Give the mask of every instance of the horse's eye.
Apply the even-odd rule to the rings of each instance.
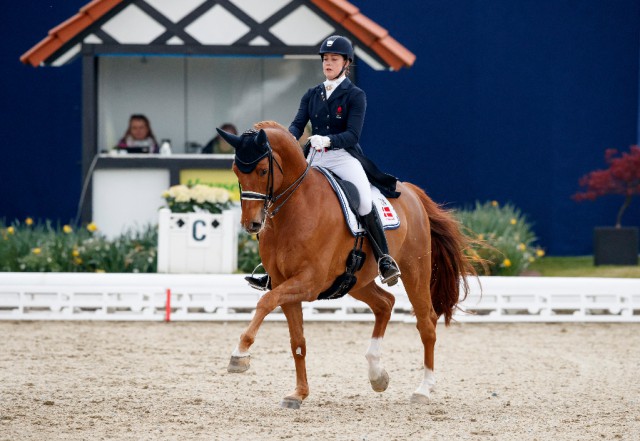
[[[260,176],[264,176],[267,175],[268,171],[268,169],[262,169],[260,172]]]

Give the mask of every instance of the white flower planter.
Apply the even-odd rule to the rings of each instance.
[[[235,210],[226,210],[221,214],[199,213],[173,213],[168,209],[164,208],[159,211],[158,253],[157,273],[232,273],[237,270],[238,222]]]

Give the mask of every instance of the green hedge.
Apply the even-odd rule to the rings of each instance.
[[[101,235],[96,225],[90,224],[75,229],[69,225],[54,225],[50,221],[36,222],[29,218],[24,221],[15,221],[9,224],[0,219],[0,272],[72,272],[151,273],[157,272],[157,226],[148,226],[139,231],[130,231],[114,239],[110,240]],[[238,271],[243,272],[251,272],[260,261],[258,250],[258,243],[255,236],[242,232],[239,234],[238,255]]]
[[[15,221],[9,225],[0,220],[0,271],[53,272],[137,272],[143,273],[156,272],[157,238],[157,231],[155,227],[148,227],[139,232],[131,231],[112,240],[107,239],[99,233],[96,225],[90,224],[82,227],[74,228],[69,225],[54,225],[49,221],[37,223],[28,218],[23,222]]]
[[[74,228],[69,225],[53,225],[50,221],[36,222],[28,218],[23,221],[15,221],[9,224],[0,219],[0,271],[61,272],[119,272],[152,273],[157,271],[157,227],[148,226],[140,231],[131,231],[111,240],[105,238],[94,224]],[[475,207],[457,211],[456,215],[463,226],[463,230],[471,237],[475,245],[469,252],[487,262],[488,272],[492,275],[517,275],[526,269],[531,262],[544,255],[544,251],[535,245],[536,238],[530,224],[520,210],[509,204],[501,206],[495,202],[477,203]],[[261,262],[256,237],[243,231],[239,233],[238,254],[238,272],[250,273]],[[481,264],[477,267],[482,274]]]
[[[253,272],[257,265],[261,263],[258,247],[259,245],[255,235],[250,235],[243,230],[239,233],[238,248],[238,271],[244,273],[249,273]],[[264,273],[263,267],[260,267],[256,273]]]
[[[474,244],[473,249],[467,251],[472,255],[479,258],[475,264],[480,274],[498,275],[505,276],[519,275],[533,262],[544,255],[544,250],[534,244],[537,239],[527,218],[522,212],[511,204],[506,204],[502,206],[495,201],[481,203],[476,201],[474,208],[465,208],[454,213],[463,226],[463,230],[472,240]],[[481,265],[483,260],[486,265]]]

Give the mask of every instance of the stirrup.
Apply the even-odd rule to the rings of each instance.
[[[260,267],[263,267],[262,263],[259,263],[254,269],[251,275],[244,278],[249,284],[253,288],[262,291],[268,291],[270,284],[270,276],[265,273],[264,275],[257,277],[255,275],[256,270]]]
[[[391,286],[397,284],[398,280],[401,275],[401,272],[395,260],[391,256],[387,254],[380,257],[378,261],[378,270],[380,278],[382,283]],[[389,260],[389,265],[388,269],[392,269],[391,273],[386,275],[386,277],[382,274],[381,267],[383,260]]]

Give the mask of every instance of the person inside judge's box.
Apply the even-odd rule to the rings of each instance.
[[[230,154],[235,152],[234,148],[225,140],[219,135],[217,135],[207,143],[202,149],[201,153],[206,154],[216,153],[221,154]],[[233,124],[229,123],[225,123],[219,128],[222,130],[232,134],[236,135],[238,134],[237,129]]]
[[[148,119],[145,115],[139,114],[134,114],[130,117],[127,131],[117,145],[116,148],[129,153],[158,153],[158,144],[152,130]]]

